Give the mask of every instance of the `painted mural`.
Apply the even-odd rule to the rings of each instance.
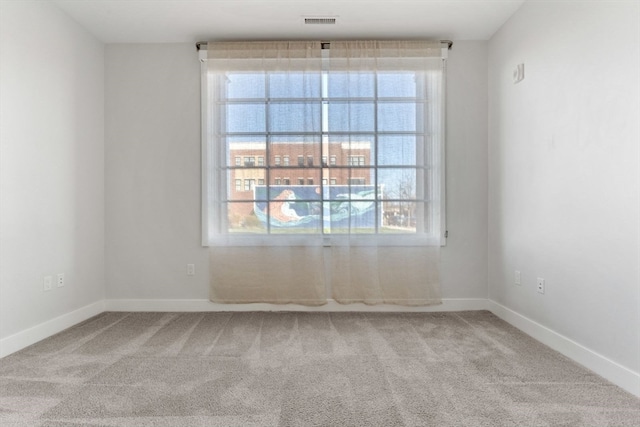
[[[268,196],[266,186],[255,186],[255,199],[264,201],[256,201],[254,207],[254,212],[258,219],[266,226],[270,216],[270,228],[291,229],[351,228],[375,229],[376,213],[376,191],[374,185],[333,185],[321,187],[317,186],[288,186],[270,186]],[[380,211],[378,217],[381,218]]]

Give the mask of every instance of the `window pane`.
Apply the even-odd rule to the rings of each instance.
[[[298,72],[293,72],[289,73],[274,73],[269,75],[269,96],[271,99],[276,98],[320,98],[321,83],[320,81],[321,77],[319,72],[310,72],[306,73]]]
[[[320,136],[273,136],[269,146],[272,166],[298,166],[298,162],[299,156],[302,156],[302,165],[307,167],[309,157],[315,159],[319,158],[321,151]]]
[[[321,221],[321,203],[319,199],[318,186],[290,186],[284,185],[278,186],[274,185],[270,187],[271,202],[256,202],[257,209],[256,214],[264,224],[270,223],[272,233],[316,233],[320,231]],[[259,186],[257,192],[263,191]]]
[[[237,233],[266,233],[267,230],[263,222],[259,220],[255,213],[255,207],[253,202],[234,202],[224,204],[226,209],[228,222],[228,232]]]
[[[374,73],[356,73],[358,72],[347,73],[331,72],[328,77],[328,93],[330,98],[372,98],[375,96],[374,87]]]
[[[378,139],[378,165],[400,165],[407,166],[423,164],[422,156],[417,156],[418,150],[421,154],[423,151],[423,142],[424,138],[422,136],[406,135],[381,135]],[[416,158],[420,160],[416,164]]]
[[[266,173],[266,169],[246,169],[230,169],[228,172],[227,200],[233,201],[248,200],[252,200],[257,197],[254,191],[259,180],[265,180]]]
[[[309,184],[309,179],[315,183],[319,183],[321,178],[321,169],[308,169],[310,168],[300,169],[291,169],[286,171],[287,177],[291,181],[286,185],[280,172],[271,171],[271,184],[269,198],[273,200],[278,199],[282,199],[286,196],[293,200],[320,200],[321,197],[319,184]],[[279,185],[276,184],[277,177],[281,180]],[[256,197],[262,197],[258,192]]]
[[[325,203],[328,211],[328,223],[325,227],[327,232],[335,233],[348,232],[350,228],[352,232],[375,232],[376,216],[376,193],[374,185],[337,185],[328,187],[324,194],[330,201]]]
[[[378,183],[383,189],[385,199],[394,199],[399,200],[416,199],[419,193],[421,195],[422,188],[418,189],[417,186],[421,184],[417,180],[417,173],[416,169],[410,168],[404,169],[378,169]]]
[[[375,114],[374,104],[369,102],[331,102],[328,106],[328,125],[329,131],[336,132],[373,132],[375,129]]]
[[[382,217],[381,216],[382,225],[380,231],[386,234],[398,234],[415,233],[420,226],[421,230],[425,221],[421,219],[420,212],[423,212],[423,203],[414,201],[395,201],[393,202],[383,202]]]
[[[423,195],[422,181],[423,173],[421,169],[381,169],[378,174],[380,183],[383,183],[384,192],[383,196],[382,221],[383,226],[380,232],[387,233],[414,233],[419,229],[424,229],[424,202],[419,200]]]
[[[227,99],[248,99],[255,98],[264,99],[266,95],[265,88],[265,73],[228,73],[226,76]]]
[[[418,128],[417,116],[423,109],[421,105],[417,105],[414,103],[405,103],[386,102],[378,104],[378,130],[382,132],[420,132],[422,127]]]
[[[288,103],[271,103],[269,110],[269,128],[270,132],[318,132],[322,129],[320,125],[321,121],[320,115],[321,105],[319,102],[314,103],[294,102]]]
[[[231,166],[250,167],[258,165],[256,162],[259,157],[264,155],[266,148],[266,138],[263,136],[235,136],[225,138],[227,156],[226,165]]]
[[[378,91],[378,98],[389,97],[393,98],[404,97],[416,98],[416,89],[416,78],[415,73],[407,72],[397,72],[393,73],[379,73],[377,77]]]
[[[351,168],[346,170],[347,175],[342,177],[346,180],[347,185],[357,186],[368,185],[375,185],[375,169],[371,168]]]
[[[266,129],[265,118],[265,103],[239,103],[237,104],[227,104],[226,129],[227,133],[265,133]]]
[[[374,164],[375,156],[375,145],[373,135],[356,135],[346,136],[330,136],[327,148],[329,152],[329,166],[366,166]]]

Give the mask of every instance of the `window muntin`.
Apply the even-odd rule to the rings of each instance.
[[[429,175],[428,140],[423,124],[426,100],[416,88],[424,85],[422,74],[405,72],[365,73],[305,73],[228,73],[229,93],[244,95],[224,99],[226,115],[225,130],[227,157],[233,158],[239,149],[249,149],[254,156],[243,156],[242,168],[229,168],[232,177],[244,168],[251,168],[258,174],[252,178],[245,178],[245,191],[253,192],[251,201],[228,190],[226,209],[230,209],[225,232],[295,233],[306,232],[339,233],[343,231],[380,234],[430,232],[428,212],[430,202],[425,177]],[[296,176],[296,167],[291,167],[290,157],[295,157],[297,167],[306,169],[291,187],[290,178],[275,177],[279,168],[288,168]],[[303,90],[281,86],[301,81],[318,83],[318,90],[308,87]],[[239,80],[246,84],[256,84],[260,89],[241,89],[235,83]],[[299,228],[300,219],[314,216],[318,219]],[[273,159],[273,164],[266,166],[262,160],[266,157]],[[315,156],[323,161],[318,165],[312,160]],[[246,209],[248,203],[253,203],[254,209]]]

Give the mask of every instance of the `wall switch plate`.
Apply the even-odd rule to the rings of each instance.
[[[52,288],[52,276],[45,276],[43,280],[43,290],[46,291],[50,291]]]
[[[56,281],[57,287],[62,287],[65,285],[64,278],[64,273],[61,273],[57,274],[57,283]]]
[[[537,280],[537,292],[543,294],[545,293],[545,279],[543,278],[538,277]]]
[[[519,82],[523,80],[524,78],[524,64],[522,63],[523,64],[518,64],[514,70],[513,71],[513,80],[514,84]]]
[[[521,285],[521,273],[519,270],[515,270],[514,279],[514,283],[517,285]]]
[[[192,276],[196,275],[195,274],[195,264],[187,264],[187,275]]]

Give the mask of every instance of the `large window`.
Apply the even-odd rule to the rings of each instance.
[[[341,45],[323,43],[310,46],[319,51],[288,61],[286,70],[257,58],[227,60],[204,68],[205,100],[205,152],[209,153],[205,173],[205,242],[220,236],[238,236],[327,235],[418,236],[439,242],[443,232],[443,163],[442,112],[443,57],[437,56],[420,61],[391,58],[376,62],[376,67],[358,57],[353,65]],[[239,179],[245,184],[239,192]]]

